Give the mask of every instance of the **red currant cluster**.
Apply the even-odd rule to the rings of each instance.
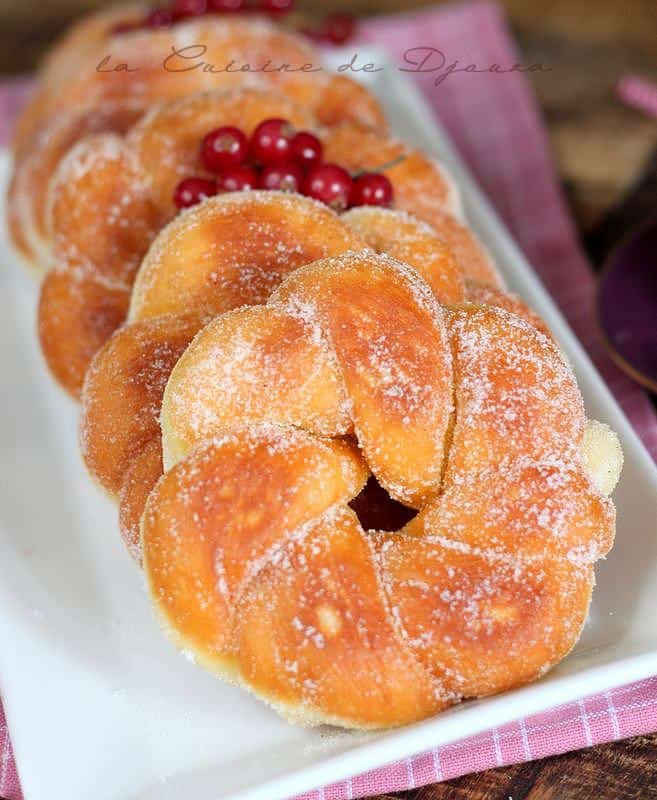
[[[118,24],[113,30],[114,35],[142,29],[153,29],[166,28],[178,21],[214,14],[249,12],[259,12],[277,16],[287,14],[293,9],[294,0],[172,0],[169,6],[155,7],[142,19],[134,22]],[[350,15],[336,13],[328,16],[316,26],[301,29],[302,33],[317,42],[337,45],[344,44],[353,36],[355,25],[354,19]]]
[[[211,14],[235,13],[253,11],[277,15],[290,12],[294,4],[294,0],[172,0],[169,6],[153,8],[142,20],[131,23],[121,23],[114,28],[113,33],[118,34],[146,28],[155,29],[168,27],[178,21]]]
[[[393,199],[393,188],[388,178],[380,173],[366,172],[353,176],[340,165],[322,162],[322,142],[313,134],[306,131],[296,131],[290,122],[284,119],[272,118],[260,123],[249,139],[241,129],[233,126],[224,126],[210,132],[202,140],[200,154],[202,165],[215,176],[214,180],[192,176],[180,182],[174,192],[174,203],[180,209],[189,207],[214,194],[251,189],[280,190],[300,193],[320,201],[339,212],[351,207],[364,205],[391,206]]]
[[[135,22],[122,22],[115,26],[112,32],[117,34],[146,29],[167,28],[175,22],[196,17],[202,17],[208,14],[234,14],[242,12],[253,11],[276,16],[289,13],[294,6],[294,0],[172,0],[171,5],[154,8],[142,19]],[[341,45],[353,37],[356,25],[354,18],[347,14],[330,14],[317,25],[301,29],[301,33],[318,43]]]

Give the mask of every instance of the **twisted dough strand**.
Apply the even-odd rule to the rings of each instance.
[[[498,692],[536,678],[560,660],[576,642],[587,612],[593,581],[593,563],[611,548],[614,526],[613,506],[588,479],[580,453],[585,420],[575,381],[554,343],[531,325],[503,310],[466,304],[443,312],[418,274],[388,257],[365,253],[342,256],[304,267],[291,274],[262,309],[241,309],[217,318],[197,336],[173,370],[163,399],[162,424],[165,453],[175,464],[151,493],[142,522],[145,569],[156,604],[173,636],[211,668],[231,676],[295,719],[377,728],[420,719],[459,699]],[[399,533],[365,532],[349,505],[371,470],[389,492],[420,511]],[[304,364],[333,374],[333,405],[323,418]],[[351,447],[347,461],[333,459],[334,447]],[[343,479],[356,462],[360,480]],[[286,398],[294,411],[278,417]],[[288,325],[296,336],[277,336]]]
[[[159,412],[163,391],[171,370],[194,334],[214,315],[243,304],[264,301],[286,273],[315,259],[365,247],[363,241],[327,207],[304,197],[276,192],[244,192],[218,197],[181,215],[160,234],[142,265],[132,297],[131,322],[116,331],[96,355],[86,373],[82,397],[81,438],[83,457],[93,477],[111,495],[120,498],[121,531],[132,554],[140,558],[138,522],[145,498],[161,472],[161,455],[156,445],[160,443]]]

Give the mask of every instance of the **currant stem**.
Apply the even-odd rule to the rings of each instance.
[[[402,154],[375,169],[363,169],[350,174],[352,178],[357,178],[365,174],[372,173],[381,173],[388,169],[389,169],[406,160],[407,156]]]

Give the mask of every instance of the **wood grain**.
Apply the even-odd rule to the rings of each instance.
[[[541,62],[552,67],[552,71],[530,75],[546,120],[559,172],[591,258],[598,266],[615,241],[642,218],[657,213],[657,123],[622,105],[615,96],[615,85],[621,76],[632,71],[657,81],[657,4],[652,0],[506,0],[505,6],[525,63]],[[395,795],[381,796],[379,800],[531,800],[657,800],[657,733],[540,761],[494,770]],[[0,0],[0,74],[16,74],[32,70],[41,54],[69,22],[85,10],[103,5],[99,0]],[[341,10],[357,14],[390,13],[431,4],[431,0],[410,3],[403,0],[298,0],[298,9],[312,13]]]
[[[485,772],[403,793],[380,796],[377,800],[475,800],[652,800],[657,798],[657,734],[614,743],[539,761]]]

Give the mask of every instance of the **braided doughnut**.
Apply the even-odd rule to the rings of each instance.
[[[396,208],[408,211],[428,223],[448,246],[465,276],[474,280],[495,286],[501,285],[501,280],[489,255],[471,230],[458,220],[462,217],[461,201],[457,188],[447,172],[435,161],[400,141],[373,130],[363,131],[346,123],[326,131],[323,137],[326,159],[341,164],[351,171],[382,171],[394,185]],[[394,165],[381,170],[387,164]]]
[[[135,23],[148,12],[147,5],[127,4],[103,8],[87,14],[72,25],[52,46],[47,52],[40,65],[38,85],[16,123],[13,136],[12,149],[15,156],[20,156],[21,150],[45,117],[51,115],[54,101],[63,86],[75,78],[86,66],[91,55],[98,60],[106,54],[110,32],[118,25],[124,23]]]
[[[202,316],[188,330],[190,339],[203,319],[245,304],[264,302],[289,271],[318,258],[365,248],[366,242],[357,235],[364,230],[372,243],[372,222],[380,215],[357,209],[339,217],[325,206],[299,196],[272,192],[245,192],[216,197],[181,215],[161,232],[139,271],[132,297],[131,324],[118,332],[98,354],[86,376],[82,412],[83,450],[87,465],[95,479],[120,501],[120,529],[131,552],[139,558],[138,523],[146,496],[161,473],[161,455],[156,447],[149,457],[140,455],[146,441],[152,441],[158,432],[151,425],[159,410],[163,388],[185,339],[173,339],[172,359],[160,357],[167,338],[166,320],[192,309]],[[381,234],[376,237],[376,249],[387,248],[402,255],[426,277],[439,298],[463,299],[462,287],[454,273],[454,264],[430,229],[402,212],[381,211]],[[308,387],[313,380],[322,420],[332,402],[331,373],[321,370],[312,349],[307,356]],[[273,338],[302,342],[294,329],[272,331]],[[139,392],[109,392],[108,387],[114,383],[119,386],[128,383]],[[123,418],[147,421],[145,428],[122,425]],[[371,508],[376,497],[367,492],[360,502]],[[355,220],[362,216],[371,223],[354,225]],[[152,370],[158,370],[158,380],[153,380]],[[108,474],[106,464],[118,470]],[[116,341],[131,343],[115,347]],[[283,375],[284,364],[277,365]]]
[[[84,375],[94,354],[125,318],[134,276],[155,235],[177,213],[170,198],[181,175],[206,174],[199,162],[199,141],[206,132],[219,125],[239,123],[248,133],[267,116],[283,116],[299,126],[312,126],[314,119],[285,96],[253,90],[204,92],[162,105],[151,112],[123,138],[111,133],[84,138],[63,158],[52,184],[51,208],[53,268],[43,281],[39,310],[40,345],[53,376],[75,398],[79,397]]]
[[[267,61],[299,68],[308,63],[321,70],[321,58],[305,38],[284,31],[263,18],[221,17],[214,15],[180,22],[168,29],[144,29],[121,35],[109,35],[117,19],[110,13],[81,31],[59,51],[54,66],[48,67],[41,90],[18,123],[20,138],[14,149],[14,171],[8,195],[10,233],[16,248],[26,261],[43,270],[49,266],[48,185],[59,161],[74,143],[92,131],[121,133],[157,101],[182,97],[201,90],[255,87],[264,92],[278,91],[304,108],[323,125],[334,125],[346,120],[361,126],[387,127],[380,107],[369,91],[348,77],[323,71],[256,71]],[[113,64],[126,63],[131,71],[97,71],[98,61],[110,52]],[[193,47],[186,61],[183,57],[166,68],[162,65],[173,48]],[[250,64],[251,71],[219,71],[232,60],[236,65]],[[217,71],[198,68],[203,63],[214,65]],[[196,52],[204,54],[193,60],[189,60]],[[128,11],[128,20],[134,16],[134,10]],[[82,44],[88,34],[90,42]]]
[[[581,454],[586,418],[574,378],[552,340],[521,319],[501,309],[467,303],[442,309],[418,273],[386,256],[365,252],[332,258],[295,270],[262,307],[238,309],[215,319],[196,336],[173,370],[164,395],[161,422],[167,472],[149,496],[142,520],[144,565],[154,604],[173,638],[211,670],[243,684],[293,720],[365,728],[390,727],[426,717],[459,700],[499,692],[537,678],[567,654],[579,636],[590,603],[594,562],[611,548],[614,530],[614,506],[593,484]],[[417,510],[400,532],[365,531],[351,506],[371,472],[391,496]]]
[[[82,395],[81,440],[84,460],[92,476],[109,494],[119,498],[121,532],[132,554],[139,555],[138,523],[146,496],[161,473],[158,418],[163,390],[173,366],[193,335],[214,315],[245,304],[263,302],[289,272],[314,260],[365,247],[361,239],[330,208],[302,196],[269,191],[233,193],[213,198],[181,214],[159,234],[142,265],[133,290],[129,323],[114,333],[94,357],[86,374]]]

